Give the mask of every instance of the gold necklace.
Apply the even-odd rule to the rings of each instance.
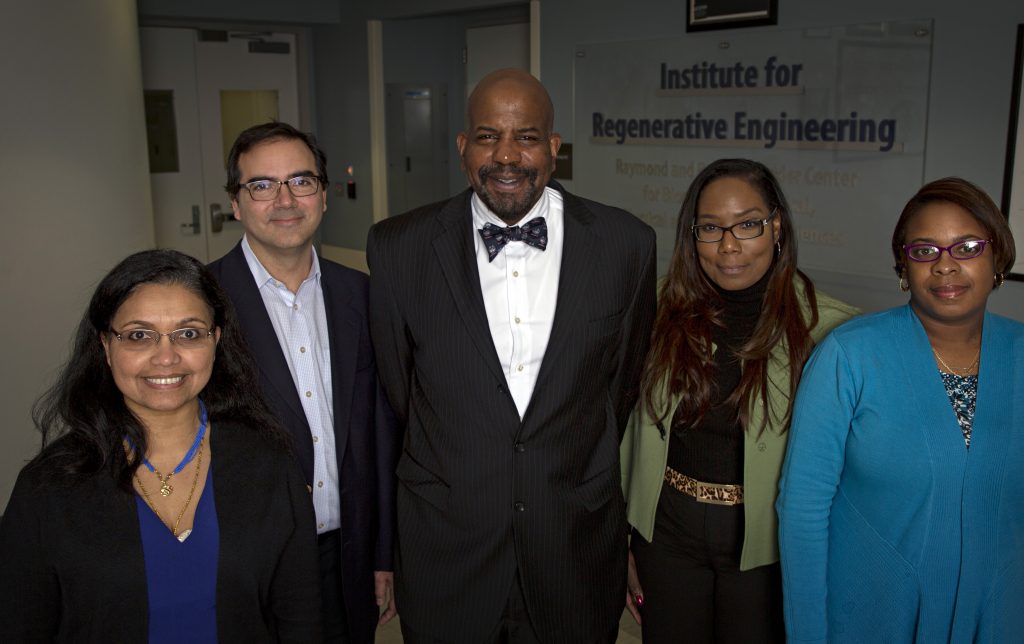
[[[191,532],[191,530],[184,531],[180,536],[177,530],[180,522],[187,508],[190,504],[196,488],[202,463],[202,456],[205,438],[200,441],[199,449],[196,458],[196,471],[194,476],[189,494],[182,508],[175,519],[173,526],[164,519],[152,502],[144,486],[136,473],[134,478],[138,484],[144,499],[149,507],[160,520],[172,533],[179,541],[183,542]]]
[[[933,347],[933,353],[942,367],[949,373],[960,375],[967,375],[974,370],[980,364],[980,347],[973,362],[968,366],[964,368],[954,368],[946,363]]]
[[[154,465],[153,471],[154,475],[160,480],[161,485],[159,491],[160,494],[165,497],[169,496],[173,491],[173,487],[169,484],[169,480],[174,473],[173,469],[167,476],[163,476],[158,469],[157,470]]]
[[[166,497],[170,496],[174,489],[169,483],[170,478],[175,474],[175,471],[173,470],[165,476],[154,466],[150,464],[153,473],[159,480],[161,484],[159,491],[162,497]],[[195,437],[195,432],[193,435],[193,440]],[[197,427],[196,434],[199,431]]]

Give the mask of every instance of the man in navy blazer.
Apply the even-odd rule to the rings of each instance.
[[[456,141],[471,188],[454,198],[379,222],[371,230],[367,249],[371,272],[371,323],[382,381],[405,434],[398,466],[396,580],[405,644],[609,644],[615,640],[625,597],[627,527],[620,484],[619,443],[633,405],[655,310],[655,239],[652,229],[622,210],[577,197],[549,181],[560,141],[554,132],[551,99],[537,80],[520,70],[499,70],[482,79],[469,98],[467,128]]]
[[[368,281],[366,275],[317,256],[311,242],[326,208],[326,158],[312,137],[284,123],[272,122],[252,127],[239,134],[229,154],[227,187],[234,214],[246,231],[241,243],[209,267],[235,304],[242,329],[259,366],[261,384],[276,414],[293,437],[295,455],[305,475],[316,514],[326,642],[372,643],[376,626],[395,615],[395,603],[391,601],[394,470],[398,449],[393,417],[379,385],[368,325]]]

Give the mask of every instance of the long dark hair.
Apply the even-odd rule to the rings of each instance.
[[[214,323],[221,331],[210,379],[200,394],[206,406],[211,423],[223,420],[258,431],[274,445],[287,450],[288,440],[262,397],[255,364],[246,346],[229,299],[212,276],[198,260],[174,250],[150,250],[130,255],[108,273],[97,287],[76,332],[70,357],[54,384],[33,406],[32,418],[42,435],[42,449],[31,465],[53,464],[65,480],[71,482],[107,469],[121,488],[130,492],[134,473],[142,459],[129,460],[122,445],[125,436],[135,445],[138,453],[145,454],[147,445],[141,422],[128,408],[109,368],[100,335],[110,333],[110,324],[120,307],[140,286],[148,284],[179,285],[200,297],[212,310]]]
[[[726,402],[737,407],[740,422],[746,427],[755,391],[759,392],[760,403],[768,409],[767,363],[771,352],[781,341],[788,350],[791,392],[796,390],[802,368],[813,346],[809,331],[818,321],[814,286],[808,277],[797,269],[797,245],[788,204],[776,179],[764,164],[744,159],[720,159],[705,167],[691,183],[680,209],[675,244],[667,275],[660,288],[659,307],[653,330],[651,345],[641,382],[641,403],[643,411],[665,432],[662,422],[674,411],[665,406],[674,396],[681,399],[680,410],[672,420],[673,426],[680,420],[683,427],[691,427],[699,422],[710,408],[714,394],[712,344],[712,325],[722,326],[723,305],[721,298],[700,266],[691,227],[694,223],[701,194],[707,186],[718,179],[730,177],[744,180],[761,195],[769,209],[780,221],[779,250],[770,267],[762,313],[749,340],[736,354],[744,364],[739,384]],[[800,279],[812,313],[810,321],[802,318],[794,276]],[[786,411],[785,420],[789,418],[790,406]]]

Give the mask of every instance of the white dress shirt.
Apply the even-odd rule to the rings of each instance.
[[[523,224],[539,216],[546,220],[548,243],[544,251],[520,242],[509,242],[492,261],[488,261],[488,252],[478,232],[487,222],[505,228],[505,223],[490,211],[475,193],[471,199],[472,221],[475,230],[473,235],[483,298],[491,335],[511,394],[521,418],[527,410],[550,335],[555,314],[564,235],[562,194],[546,187],[541,198],[518,224]]]
[[[242,250],[261,296],[285,358],[311,431],[314,456],[314,476],[312,495],[318,534],[340,528],[340,500],[333,420],[333,400],[329,340],[319,261],[314,249],[310,273],[295,293],[269,273],[252,251],[247,238],[243,235]]]

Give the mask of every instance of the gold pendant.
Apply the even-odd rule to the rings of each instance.
[[[161,487],[159,491],[162,496],[167,497],[173,492],[173,488],[167,481],[163,481]]]

